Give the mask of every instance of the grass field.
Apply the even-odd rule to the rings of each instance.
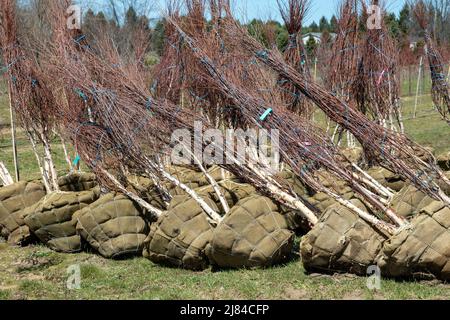
[[[329,276],[316,274],[306,275],[300,262],[295,258],[288,264],[265,270],[249,270],[213,272],[209,270],[197,273],[183,270],[160,267],[143,258],[121,261],[106,260],[92,254],[84,253],[73,255],[55,253],[42,246],[33,246],[25,248],[12,248],[0,243],[0,295],[0,299],[176,299],[292,299],[296,300],[313,299],[450,299],[450,286],[437,281],[417,282],[397,282],[390,280],[381,280],[381,290],[372,291],[367,288],[367,279],[350,275],[337,275]],[[66,270],[73,265],[78,265],[81,271],[81,290],[69,290],[66,285],[69,275]]]
[[[25,248],[12,248],[0,242],[0,299],[450,299],[450,286],[437,281],[417,282],[398,282],[390,280],[382,280],[380,291],[370,291],[366,285],[367,278],[348,275],[307,275],[298,257],[293,257],[291,261],[285,265],[265,270],[220,271],[193,272],[157,266],[143,258],[120,261],[105,260],[94,254],[85,253],[74,255],[57,254],[42,246],[32,246]],[[420,96],[417,119],[412,119],[414,98],[408,97],[403,98],[405,123],[407,134],[419,143],[435,148],[437,154],[450,150],[450,128],[432,108],[430,96]],[[12,152],[9,134],[9,115],[6,97],[3,93],[0,97],[0,160],[5,162],[12,173]],[[19,160],[23,179],[39,178],[38,170],[33,154],[23,134],[19,131]],[[66,283],[68,277],[67,268],[72,265],[79,265],[81,270],[81,290],[67,290]],[[61,146],[55,146],[56,165],[60,171],[66,170],[67,166],[62,155]]]

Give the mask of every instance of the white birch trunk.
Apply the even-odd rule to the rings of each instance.
[[[12,177],[6,167],[3,162],[0,161],[0,178],[2,181],[4,186],[6,186],[10,185],[14,183],[14,181]]]
[[[186,185],[181,182],[176,178],[169,173],[162,169],[161,170],[162,176],[176,186],[180,188],[190,196],[198,203],[208,216],[211,224],[216,225],[220,223],[224,219],[220,215],[211,208],[197,193]]]
[[[44,148],[45,160],[48,165],[48,172],[50,172],[50,181],[52,185],[52,191],[56,192],[60,191],[58,180],[58,177],[56,169],[51,152],[51,146],[48,140],[48,139],[44,133],[42,133],[41,136],[42,141]]]
[[[32,133],[27,130],[27,134],[30,142],[38,164],[42,178],[43,183],[47,193],[48,194],[52,192],[52,188],[51,188],[49,176],[48,172],[46,168],[45,162],[41,161],[41,158],[37,149],[37,145]]]
[[[195,162],[196,162],[200,169],[206,177],[209,182],[213,188],[213,189],[217,195],[225,213],[229,213],[230,209],[226,200],[220,188],[220,187],[216,181],[207,171],[203,166],[201,162],[195,155],[191,153]]]
[[[360,173],[361,173],[363,177],[357,176],[360,179],[365,183],[372,187],[390,200],[394,197],[394,192],[385,187],[358,166],[356,164],[352,164],[355,169]]]
[[[66,143],[64,137],[55,130],[54,133],[60,138],[64,154],[65,158],[66,161],[69,167],[70,172],[73,172],[74,170],[74,168],[68,152],[67,150]]]
[[[123,193],[142,207],[148,210],[156,219],[161,216],[163,212],[159,209],[154,207],[141,198],[136,194],[127,190],[115,177],[104,169],[101,169],[102,173],[109,178],[111,182]]]

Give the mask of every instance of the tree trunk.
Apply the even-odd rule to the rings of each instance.
[[[15,120],[13,104],[12,89],[11,85],[12,86],[10,81],[8,81],[9,90],[8,91],[8,95],[9,101],[11,129],[12,145],[13,153],[14,165],[16,182],[20,182],[20,176],[19,165],[17,149],[16,136],[16,131]]]
[[[3,162],[0,161],[0,179],[2,182],[5,187],[14,183],[13,179],[7,169]]]

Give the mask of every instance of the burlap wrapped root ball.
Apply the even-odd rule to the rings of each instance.
[[[138,255],[142,255],[143,245],[149,231],[148,223],[145,220],[140,207],[124,195],[113,193],[108,193],[92,204],[76,212],[73,217],[77,220],[76,229],[83,239],[89,243],[91,247],[97,251],[105,258],[119,258],[125,256]]]
[[[446,171],[450,171],[450,152],[442,154],[437,157],[437,163],[442,169],[442,170]]]
[[[404,230],[387,241],[385,243],[382,251],[378,257],[377,262],[384,276],[404,278],[410,277],[425,278],[434,277],[446,281],[450,281],[450,209],[440,202],[434,201],[422,210],[418,216],[412,220],[410,228]]]
[[[26,209],[27,213],[25,220],[26,224],[39,240],[50,248],[55,251],[68,253],[79,252],[81,249],[81,239],[76,230],[76,225],[77,221],[73,217],[74,213],[86,207],[98,199],[100,192],[99,187],[90,191],[76,192],[61,192],[49,194],[34,205]]]
[[[244,199],[231,209],[214,231],[211,241],[207,248],[207,255],[213,265],[224,268],[242,268],[267,267],[283,261],[290,253],[293,247],[294,233],[288,230],[287,222],[283,215],[279,213],[278,207],[268,198],[256,195]]]
[[[87,191],[92,189],[98,186],[95,174],[91,173],[71,173],[71,174],[58,178],[58,183],[61,191],[68,192],[74,192]]]
[[[218,182],[219,187],[221,196],[224,198],[229,208],[231,208],[237,204],[241,200],[247,197],[256,193],[256,189],[251,185],[243,183],[236,182],[231,180],[225,180]],[[219,210],[220,214],[224,215],[225,214],[223,206],[221,202],[217,193],[211,185],[206,186],[195,189],[198,194],[210,199],[214,201]]]
[[[401,176],[381,167],[371,167],[367,172],[368,174],[383,186],[388,188],[393,191],[398,192],[408,185],[408,184]]]
[[[346,200],[350,200],[355,198],[355,194],[351,188],[343,181],[338,179],[330,174],[326,172],[322,171],[321,174],[320,179],[323,185],[328,188],[333,189],[343,198]],[[327,209],[333,205],[337,204],[337,201],[325,193],[322,192],[318,193],[312,193],[307,199],[309,203],[315,207],[323,214]]]
[[[391,205],[395,212],[400,216],[406,218],[411,218],[418,214],[422,209],[434,201],[433,199],[412,185],[408,185],[403,188],[400,192],[395,195],[392,201]]]
[[[131,175],[127,177],[128,181],[131,185],[134,190],[131,190],[138,194],[146,201],[153,206],[161,210],[166,210],[167,208],[160,190],[156,186],[153,180],[149,178],[135,175]]]
[[[337,204],[329,208],[320,219],[319,223],[305,236],[301,240],[301,255],[303,264],[306,270],[312,272],[323,272],[327,273],[340,272],[346,272],[361,275],[365,275],[368,267],[375,264],[375,260],[378,254],[381,250],[386,237],[344,206]],[[361,201],[355,199],[350,201],[360,209],[368,211]]]
[[[167,206],[162,197],[160,192],[156,187],[152,179],[140,176],[131,175],[127,177],[131,185],[141,196],[144,199],[152,205],[162,210],[167,210]],[[193,190],[202,189],[211,189],[210,183],[203,172],[189,168],[177,166],[172,166],[167,168],[167,171],[182,183],[183,183]],[[218,166],[213,166],[206,171],[213,177],[216,182],[237,182],[236,176]],[[169,192],[171,196],[184,196],[186,193],[179,187],[175,186],[168,181],[164,181],[161,186]]]
[[[359,163],[359,162],[362,158],[364,155],[363,149],[361,148],[342,148],[341,151],[342,154],[349,160],[354,163]]]
[[[167,168],[167,171],[176,178],[182,183],[186,185],[190,188],[194,190],[206,186],[210,186],[210,183],[205,174],[196,167],[187,167],[174,166]],[[218,166],[212,166],[206,170],[213,178],[216,182],[227,181],[237,181],[237,178],[231,173],[225,170]],[[168,188],[172,196],[185,195],[185,192],[179,187],[169,184],[167,184],[167,188]]]
[[[149,235],[145,241],[143,255],[154,263],[168,266],[188,269],[193,270],[201,270],[205,269],[210,265],[205,253],[205,249],[211,238],[213,229],[214,228],[210,223],[206,214],[197,202],[187,195],[181,195],[173,198],[168,210],[161,215],[157,221],[151,225],[151,229]],[[218,209],[214,201],[206,197],[203,198],[210,207],[218,213]]]
[[[312,192],[310,188],[306,186],[292,170],[289,166],[285,165],[284,166],[280,173],[279,171],[278,177],[282,179],[283,182],[287,184],[288,188],[293,191],[296,195],[306,197],[310,196]]]
[[[26,245],[32,238],[30,231],[24,220],[26,216],[24,209],[35,204],[43,198],[46,194],[44,186],[39,182],[20,182],[1,188],[0,191],[0,231],[2,236],[12,245]]]
[[[211,177],[217,182],[228,181],[232,181],[237,182],[238,180],[236,176],[230,172],[220,167],[220,166],[215,165],[213,166],[212,166],[206,170]],[[210,183],[205,174],[202,174],[199,179],[198,182],[200,187],[210,185]]]
[[[168,171],[168,172],[182,183],[188,186],[189,188],[194,189],[207,185],[203,178],[205,174],[198,169],[199,168],[193,167],[172,166],[165,169]],[[172,196],[178,196],[185,195],[185,192],[181,188],[174,185],[168,182],[167,181],[166,186]]]

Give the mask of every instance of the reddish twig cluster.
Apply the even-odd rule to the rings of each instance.
[[[288,44],[283,53],[285,61],[294,68],[308,78],[311,78],[308,56],[302,40],[302,25],[310,7],[310,0],[277,0],[280,12],[288,33]],[[303,95],[288,79],[280,78],[280,88],[282,92],[283,100],[290,110],[307,118],[311,118],[313,111],[313,105]]]
[[[446,73],[444,60],[441,54],[437,48],[428,29],[429,18],[430,20],[428,9],[423,1],[419,1],[413,6],[413,11],[417,21],[423,31],[426,45],[426,53],[428,57],[428,60],[431,73],[432,85],[432,95],[433,103],[444,120],[450,125],[450,87],[447,78],[447,73]]]

